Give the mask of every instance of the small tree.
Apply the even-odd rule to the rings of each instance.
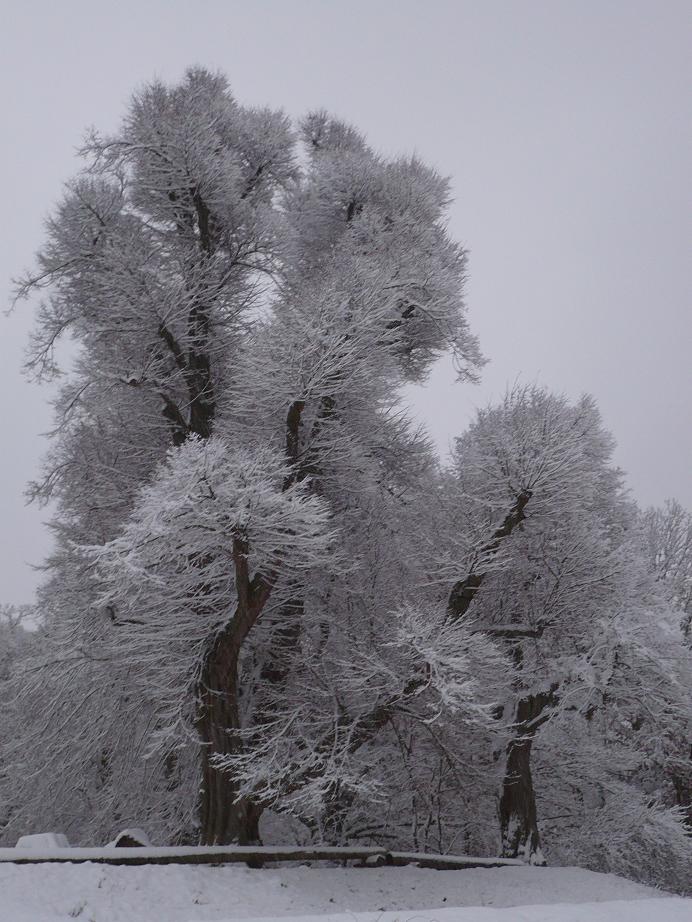
[[[607,747],[616,726],[640,726],[651,717],[689,720],[690,702],[680,681],[686,667],[681,660],[677,671],[670,668],[670,636],[664,632],[656,639],[646,627],[655,616],[661,625],[670,621],[670,609],[649,576],[641,550],[636,510],[622,491],[620,473],[609,465],[613,440],[603,428],[594,402],[585,398],[573,406],[542,389],[533,387],[512,390],[500,405],[483,412],[456,445],[457,488],[468,516],[464,529],[468,574],[452,591],[450,607],[481,630],[504,644],[514,664],[514,678],[500,715],[506,726],[505,765],[499,807],[503,854],[543,862],[537,814],[537,794],[531,766],[534,745],[546,740],[542,770],[552,776],[561,760],[547,742],[560,737],[561,727],[589,748],[587,762],[601,779],[610,761],[612,774],[624,781],[631,767],[631,754],[622,748],[617,756]],[[570,772],[558,772],[565,788],[581,784]],[[565,806],[553,798],[552,809],[559,813]],[[483,543],[482,532],[492,533],[492,540]]]
[[[650,507],[642,513],[642,524],[645,540],[645,550],[650,564],[658,579],[663,582],[674,605],[680,610],[682,630],[689,644],[692,640],[690,635],[692,622],[692,514],[686,510],[675,500],[667,500],[663,508]]]
[[[546,658],[541,649],[552,638],[558,643],[583,644],[593,609],[603,602],[595,590],[613,564],[603,562],[608,550],[599,516],[604,506],[603,488],[617,488],[617,482],[604,476],[610,445],[592,402],[583,401],[576,408],[538,388],[517,388],[497,407],[482,412],[466,434],[458,440],[455,459],[459,490],[470,499],[470,563],[465,565],[468,575],[453,588],[449,604],[457,617],[473,618],[478,627],[505,641],[515,666],[514,692],[502,713],[512,729],[506,747],[506,766],[500,802],[500,818],[504,854],[542,862],[530,761],[534,736],[559,701],[563,676],[555,666],[555,653]],[[480,535],[492,532],[492,540],[484,542]],[[576,624],[571,623],[577,610],[583,615]],[[579,586],[590,586],[590,593],[580,593]]]
[[[642,526],[644,541],[644,550],[650,567],[679,616],[684,642],[688,648],[692,648],[692,515],[675,500],[667,500],[663,508],[649,508],[642,515]],[[678,739],[675,755],[670,758],[667,772],[672,781],[675,802],[685,813],[687,823],[692,828],[692,745],[682,729],[677,735]]]

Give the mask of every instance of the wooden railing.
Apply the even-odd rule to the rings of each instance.
[[[394,852],[379,848],[322,847],[230,846],[206,847],[149,847],[65,848],[40,851],[20,848],[0,848],[0,862],[27,863],[59,862],[78,863],[88,862],[121,865],[176,864],[193,864],[214,865],[232,863],[244,863],[256,867],[275,862],[356,862],[365,867],[414,865],[439,870],[455,870],[487,867],[520,866],[524,863],[519,859],[481,858],[459,855],[441,855],[429,853]]]

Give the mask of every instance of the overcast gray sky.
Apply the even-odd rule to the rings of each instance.
[[[224,70],[241,103],[283,106],[292,116],[323,106],[363,129],[373,146],[387,153],[415,152],[453,179],[452,231],[470,249],[469,316],[490,361],[481,386],[454,386],[451,368],[442,360],[426,389],[413,395],[414,411],[424,418],[442,451],[466,425],[476,407],[498,397],[512,380],[539,381],[574,398],[584,391],[593,392],[618,443],[617,462],[628,471],[633,495],[644,505],[675,496],[692,508],[691,244],[692,240],[690,87],[692,83],[692,2],[619,0],[493,2],[378,0],[138,0],[1,0],[3,236],[0,252],[0,296],[7,302],[10,278],[29,266],[42,238],[42,223],[64,182],[79,167],[74,153],[88,125],[115,129],[133,88],[154,76],[176,81],[191,63]],[[0,316],[0,602],[30,601],[39,576],[27,564],[40,562],[50,546],[44,511],[23,505],[23,485],[36,473],[50,423],[49,393],[24,382],[19,372],[32,310],[25,304],[7,320]]]

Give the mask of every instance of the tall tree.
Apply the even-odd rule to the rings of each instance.
[[[367,517],[367,506],[354,510],[344,497],[357,491],[390,490],[398,472],[419,465],[417,442],[394,417],[401,382],[422,377],[439,351],[453,349],[462,375],[473,376],[482,359],[466,324],[461,296],[465,253],[448,236],[443,224],[448,184],[416,160],[383,161],[370,150],[358,133],[321,113],[309,117],[300,129],[311,158],[302,175],[294,164],[292,132],[282,114],[242,108],[233,101],[222,78],[196,70],[178,88],[152,84],[135,97],[120,132],[112,138],[92,137],[84,150],[89,162],[52,221],[38,272],[23,283],[21,294],[46,286],[50,297],[40,312],[32,363],[43,375],[55,372],[52,351],[56,339],[69,330],[80,345],[75,371],[58,400],[59,426],[45,481],[36,487],[38,497],[57,496],[59,544],[44,602],[52,631],[63,648],[98,649],[106,686],[148,684],[142,657],[133,654],[125,677],[116,680],[118,652],[156,618],[156,591],[141,593],[127,581],[138,570],[121,541],[140,532],[152,497],[143,486],[163,482],[178,461],[169,446],[183,450],[190,438],[209,440],[253,467],[258,457],[265,459],[267,481],[282,469],[280,492],[286,502],[298,489],[320,498],[336,521]],[[268,622],[263,684],[281,684],[295,631],[277,630],[280,619],[299,620],[308,590],[295,572],[287,598],[279,590],[287,573],[281,551],[269,572],[255,568],[254,551],[239,531],[230,563],[234,576],[219,593],[213,574],[219,558],[186,545],[187,559],[171,553],[169,584],[186,587],[180,603],[206,634],[181,679],[179,693],[198,703],[193,723],[202,742],[202,841],[255,840],[258,830],[252,809],[237,808],[237,784],[215,761],[238,750],[232,734],[240,721],[241,665],[261,617]],[[180,456],[191,463],[191,485],[204,473],[207,455],[192,448]],[[154,694],[150,707],[165,728],[166,712]],[[117,573],[116,561],[123,562],[116,593],[106,575]],[[191,566],[198,582],[176,581]],[[243,477],[241,464],[228,468],[228,476]],[[177,541],[173,531],[161,540]]]
[[[273,200],[295,177],[292,134],[284,114],[238,106],[221,77],[198,69],[190,71],[179,86],[149,85],[135,96],[119,133],[112,138],[90,137],[83,151],[88,165],[70,186],[48,227],[48,242],[39,255],[39,269],[21,284],[20,296],[45,287],[49,296],[39,310],[29,365],[42,377],[57,374],[53,348],[60,337],[69,333],[80,347],[72,374],[57,399],[57,429],[43,482],[34,486],[36,497],[57,499],[56,531],[59,539],[41,604],[56,642],[70,660],[75,649],[85,651],[84,671],[74,670],[81,694],[93,700],[94,690],[80,681],[93,668],[104,674],[91,682],[109,686],[111,668],[104,661],[104,644],[121,623],[118,613],[94,605],[98,584],[76,546],[107,541],[116,535],[132,509],[141,485],[150,480],[170,445],[181,445],[191,434],[208,438],[228,397],[225,382],[248,318],[261,304],[278,256],[279,211]],[[58,674],[59,701],[73,697]]]

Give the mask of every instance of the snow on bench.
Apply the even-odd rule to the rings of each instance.
[[[48,833],[43,833],[27,835],[20,837],[17,842],[15,848],[36,851],[44,851],[58,848],[62,849],[70,847],[67,837],[61,833],[46,832]]]
[[[122,831],[115,838],[112,843],[108,843],[108,847],[122,848],[127,847],[151,847],[152,844],[146,832],[138,828],[129,828]]]

